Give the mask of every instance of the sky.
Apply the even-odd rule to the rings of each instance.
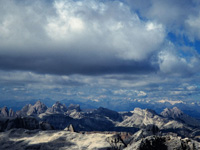
[[[137,99],[147,101],[171,100],[192,101],[198,102],[200,98],[200,2],[196,0],[105,0],[0,0],[0,101],[7,100],[17,100],[21,101],[25,100],[50,98],[55,100],[69,99],[87,101],[112,101],[119,99],[126,101]]]

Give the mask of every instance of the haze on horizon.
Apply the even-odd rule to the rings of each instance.
[[[5,100],[21,100],[50,98],[57,100],[67,99],[100,101],[105,100],[114,100],[118,99],[125,100],[141,99],[146,101],[151,100],[174,100],[191,101],[198,102],[200,98],[200,21],[200,2],[197,0],[170,0],[166,1],[154,0],[115,0],[45,0],[0,0],[0,101]]]

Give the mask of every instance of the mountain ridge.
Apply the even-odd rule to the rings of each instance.
[[[184,150],[184,147],[193,148],[194,150],[194,145],[200,148],[198,141],[200,142],[200,127],[195,123],[199,122],[175,107],[171,109],[169,108],[164,109],[160,114],[151,109],[146,109],[136,108],[132,111],[128,112],[118,112],[106,108],[100,107],[98,109],[86,110],[83,111],[78,104],[72,104],[67,107],[66,105],[56,101],[51,107],[47,107],[44,103],[38,101],[34,104],[27,104],[20,110],[15,113],[13,110],[6,107],[0,109],[0,143],[6,143],[10,140],[1,137],[7,134],[11,137],[15,136],[15,132],[22,132],[21,139],[28,132],[33,133],[33,137],[29,135],[30,139],[35,140],[34,136],[42,137],[41,132],[46,138],[46,134],[52,134],[52,136],[56,136],[57,140],[52,143],[60,142],[64,145],[68,144],[69,148],[73,145],[79,145],[78,137],[86,138],[92,134],[93,139],[88,139],[88,141],[98,142],[98,140],[102,141],[106,145],[105,149],[129,149],[149,147],[154,147],[157,145],[163,146],[163,148],[169,147],[174,148],[179,148],[180,150]],[[75,140],[74,142],[66,140],[60,141],[61,138],[70,139],[70,134],[67,132],[76,132]],[[34,145],[19,144],[14,142],[17,146],[23,146],[34,147]],[[42,143],[38,143],[37,148],[41,148]],[[99,137],[98,133],[105,134],[105,139],[103,135]],[[50,149],[47,145],[44,145],[45,148]],[[5,145],[6,144],[2,144],[3,149]],[[176,143],[172,143],[172,141],[176,141]],[[88,150],[92,147],[88,146]],[[46,139],[48,143],[51,142]],[[60,133],[60,138],[58,135]]]

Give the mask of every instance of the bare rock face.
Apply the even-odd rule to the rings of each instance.
[[[70,104],[68,108],[67,107],[67,112],[65,112],[65,114],[75,119],[80,119],[84,117],[84,113],[81,111],[80,106],[81,105]]]
[[[57,113],[53,114],[42,114],[37,117],[41,118],[39,119],[45,122],[47,122],[53,126],[54,128],[55,129],[62,130],[66,128],[66,126],[67,126],[73,122],[74,121],[73,118],[70,117],[63,114],[60,114]]]
[[[70,104],[68,108],[68,111],[75,110],[78,112],[80,112],[81,111],[80,106],[81,105],[75,104]]]
[[[72,124],[69,125],[69,126],[64,129],[66,131],[75,132],[74,128]]]
[[[169,135],[163,136],[165,139],[165,145],[167,145],[168,149],[169,150],[175,150],[173,149],[182,150],[199,150],[200,148],[200,143],[197,142],[191,139],[187,138],[182,139],[182,138],[176,135],[172,135],[168,134]]]
[[[2,107],[4,108],[0,108],[0,117],[15,117],[15,112],[11,109],[7,110],[9,109],[6,107]]]
[[[47,106],[40,101],[38,101],[32,106],[31,106],[27,112],[27,115],[37,115],[43,113],[47,110]]]
[[[168,133],[165,135],[156,135],[148,136],[144,138],[142,138],[138,141],[137,142],[133,142],[124,149],[127,150],[162,150],[199,150],[200,148],[200,143],[191,139],[187,138],[184,138],[184,139],[179,136],[177,136],[177,134],[172,133]]]
[[[19,116],[27,116],[27,113],[32,106],[31,104],[28,104],[24,106],[21,110],[16,112],[16,115]]]
[[[106,141],[111,145],[112,149],[117,150],[121,150],[125,148],[126,146],[126,145],[118,134],[116,135],[112,135],[114,136],[108,137],[107,136]]]
[[[106,140],[107,137],[112,136],[112,134],[103,134],[97,133],[85,134],[73,132],[59,131],[53,130],[55,131],[43,131],[35,130],[17,129],[13,129],[5,132],[0,132],[0,149],[3,150],[113,150],[110,145]]]
[[[158,114],[154,111],[149,109],[144,109],[136,108],[131,112],[133,113],[132,116],[127,117],[127,118],[118,124],[118,126],[131,127],[135,127],[142,128],[148,125],[154,124],[155,125],[160,129],[179,128],[183,128],[183,123],[173,120],[171,120],[162,116]]]
[[[17,117],[15,118],[1,119],[0,122],[0,131],[5,131],[15,128],[21,128],[31,130],[37,129],[46,130],[52,130],[54,129],[51,125],[46,122],[39,122],[36,118],[32,117]]]
[[[143,138],[154,135],[158,135],[162,134],[159,132],[159,128],[155,125],[151,124],[153,125],[148,125],[134,134],[132,137],[132,139],[131,143],[136,142]]]
[[[181,117],[183,114],[183,112],[176,107],[175,107],[171,109],[167,108],[162,111],[164,112],[161,112],[161,115],[165,117],[170,117],[174,119]]]
[[[46,112],[55,113],[65,113],[67,110],[67,108],[65,104],[61,104],[61,103],[57,101],[51,108],[48,108]]]
[[[40,101],[38,101],[33,105],[29,104],[24,106],[21,110],[16,112],[16,115],[19,116],[28,116],[26,115],[31,116],[38,115],[45,112],[47,110],[47,106]]]
[[[1,116],[4,117],[9,117],[9,112],[7,107],[3,107],[1,110]]]
[[[100,107],[92,113],[100,115],[105,116],[115,121],[122,121],[122,117],[121,116],[118,112],[111,110],[110,110],[106,108]]]
[[[80,119],[84,117],[84,113],[80,112],[75,109],[73,110],[69,110],[64,114],[75,119]]]
[[[146,132],[150,132],[152,136],[153,135],[157,135],[155,134],[159,133],[159,129],[156,125],[152,124],[150,124],[146,126],[145,129]]]
[[[191,117],[186,114],[184,114],[181,110],[176,107],[175,107],[171,109],[167,108],[162,111],[164,112],[161,112],[161,115],[167,118],[170,118],[176,120],[181,121],[189,125],[199,127],[200,125],[200,121],[197,120]]]
[[[15,117],[15,113],[10,107],[9,112],[9,117]]]
[[[39,128],[42,130],[54,130],[54,127],[48,123],[47,122],[43,122],[43,121],[39,123]]]
[[[139,147],[140,150],[167,150],[167,147],[164,142],[165,142],[165,139],[164,138],[155,136],[156,137],[148,137],[144,139],[143,138]]]
[[[31,104],[28,104],[24,106],[21,110],[22,112],[27,113],[32,106]]]
[[[149,136],[140,140],[136,142],[132,142],[132,144],[128,146],[125,150],[160,150],[199,150],[200,147],[200,143],[197,142],[193,140],[187,138],[183,139],[180,137],[174,134],[168,134],[164,136]]]
[[[21,128],[33,130],[34,129],[39,129],[39,123],[35,118],[31,117],[19,117],[10,119],[2,120],[1,125],[1,129],[2,131],[6,131],[14,128]]]

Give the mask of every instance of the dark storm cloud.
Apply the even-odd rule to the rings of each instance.
[[[161,72],[165,74],[184,74],[188,75],[197,73],[196,66],[200,65],[199,53],[194,53],[195,49],[185,50],[187,48],[179,47],[167,38],[168,31],[173,32],[174,28],[179,31],[184,27],[184,33],[190,37],[198,38],[198,34],[191,34],[198,30],[198,14],[194,15],[197,10],[198,5],[197,1],[192,1],[191,4],[188,0],[180,1],[165,1],[152,0],[145,3],[142,1],[128,1],[131,7],[119,1],[107,1],[105,2],[88,0],[76,1],[70,0],[66,1],[62,0],[47,1],[12,1],[1,0],[0,19],[1,19],[0,34],[0,69],[5,70],[20,70],[31,71],[40,73],[63,74],[96,74],[119,73],[138,73]],[[147,19],[141,19],[135,11],[139,10],[140,14]],[[190,53],[184,55],[179,55],[187,51]]]
[[[127,97],[126,100],[132,99],[133,97],[151,99],[159,99],[167,97],[177,99],[191,93],[197,94],[199,90],[199,80],[200,62],[199,49],[195,48],[187,43],[199,41],[200,37],[200,2],[193,0],[170,0],[166,1],[154,0],[144,1],[140,0],[114,1],[110,0],[106,1],[90,0],[33,0],[8,0],[0,0],[0,90],[3,91],[0,95],[12,97],[17,93],[18,98],[45,97],[49,95],[58,99],[67,96],[72,95],[72,99],[81,92],[87,97],[79,97],[86,99],[97,98],[114,99],[121,94],[120,98]],[[170,37],[170,34],[174,36],[174,38]]]
[[[24,55],[16,56],[17,55],[11,56],[1,56],[0,59],[0,69],[5,70],[11,71],[12,70],[18,70],[33,71],[39,73],[43,73],[58,74],[62,75],[67,74],[77,74],[75,73],[84,74],[92,74],[90,75],[109,73],[142,73],[155,72],[158,70],[158,66],[150,64],[150,60],[147,60],[142,62],[138,62],[130,60],[122,60],[114,58],[110,60],[104,58],[102,59],[97,56],[78,56],[70,55],[62,54],[64,55],[55,54],[54,56],[49,54],[50,55],[44,56],[37,56],[39,55],[33,56],[22,56]]]
[[[20,70],[31,71],[40,73],[63,74],[93,74],[116,73],[131,73],[154,72],[159,68],[157,64],[152,63],[153,56],[157,53],[164,40],[165,34],[164,30],[162,26],[151,21],[145,22],[139,19],[136,13],[130,11],[129,7],[118,1],[109,1],[104,3],[96,1],[87,0],[83,1],[55,1],[46,5],[47,1],[28,1],[25,3],[14,1],[6,1],[2,1],[0,19],[1,17],[0,45],[0,69],[5,70]]]

